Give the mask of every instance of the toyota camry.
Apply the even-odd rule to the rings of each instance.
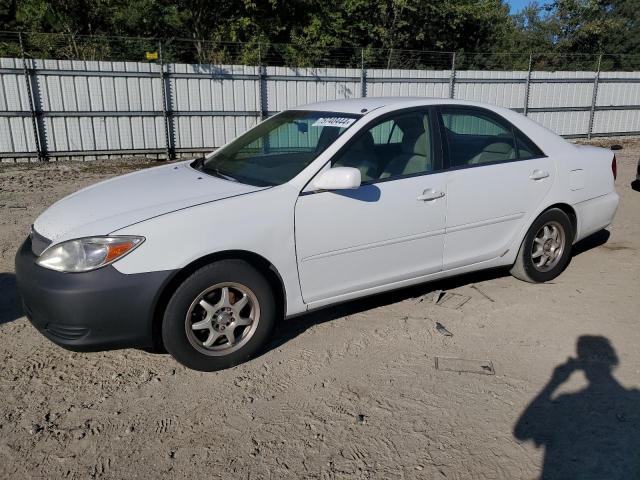
[[[619,202],[615,189],[616,159],[611,150],[574,145],[513,110],[472,102],[421,98],[366,98],[318,103],[297,107],[274,115],[204,158],[169,164],[103,181],[62,199],[38,217],[16,257],[16,277],[27,317],[40,332],[59,345],[76,350],[163,346],[178,361],[193,369],[210,371],[233,366],[255,355],[267,341],[275,323],[314,309],[397,288],[487,268],[507,267],[515,277],[530,282],[547,282],[562,273],[570,257],[573,243],[610,225]]]

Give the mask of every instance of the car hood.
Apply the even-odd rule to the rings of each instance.
[[[87,236],[103,235],[150,218],[193,206],[259,190],[263,188],[230,181],[208,175],[191,168],[189,161],[143,170],[104,181],[81,190],[58,201],[45,211],[34,223],[34,229],[41,235],[56,243],[60,241]]]

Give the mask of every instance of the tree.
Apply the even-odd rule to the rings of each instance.
[[[553,0],[541,5],[534,2],[517,15],[511,15],[504,0],[108,0],[0,0],[0,29],[60,33],[64,36],[28,35],[28,49],[34,55],[79,58],[139,59],[147,49],[157,49],[157,39],[164,39],[167,59],[191,62],[217,62],[222,61],[282,63],[300,65],[352,65],[360,62],[363,56],[369,66],[382,67],[449,68],[450,56],[444,52],[457,51],[459,68],[526,67],[529,52],[553,52],[566,54],[607,52],[623,55],[636,54],[640,46],[640,0]],[[469,52],[510,52],[516,55],[475,56]],[[549,54],[538,62],[556,68]],[[628,57],[619,56],[609,62],[628,62]],[[135,37],[102,39],[96,36]],[[241,42],[234,46],[225,42]]]

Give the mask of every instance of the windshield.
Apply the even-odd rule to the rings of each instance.
[[[306,167],[358,119],[358,115],[341,113],[291,110],[283,112],[261,123],[215,153],[212,157],[194,163],[193,166],[208,174],[218,176],[226,179],[259,186],[273,186],[282,184],[292,179]]]

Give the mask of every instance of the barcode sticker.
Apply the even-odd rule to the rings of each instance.
[[[343,117],[321,117],[312,124],[312,126],[317,127],[330,127],[347,128],[357,120],[353,118]]]

